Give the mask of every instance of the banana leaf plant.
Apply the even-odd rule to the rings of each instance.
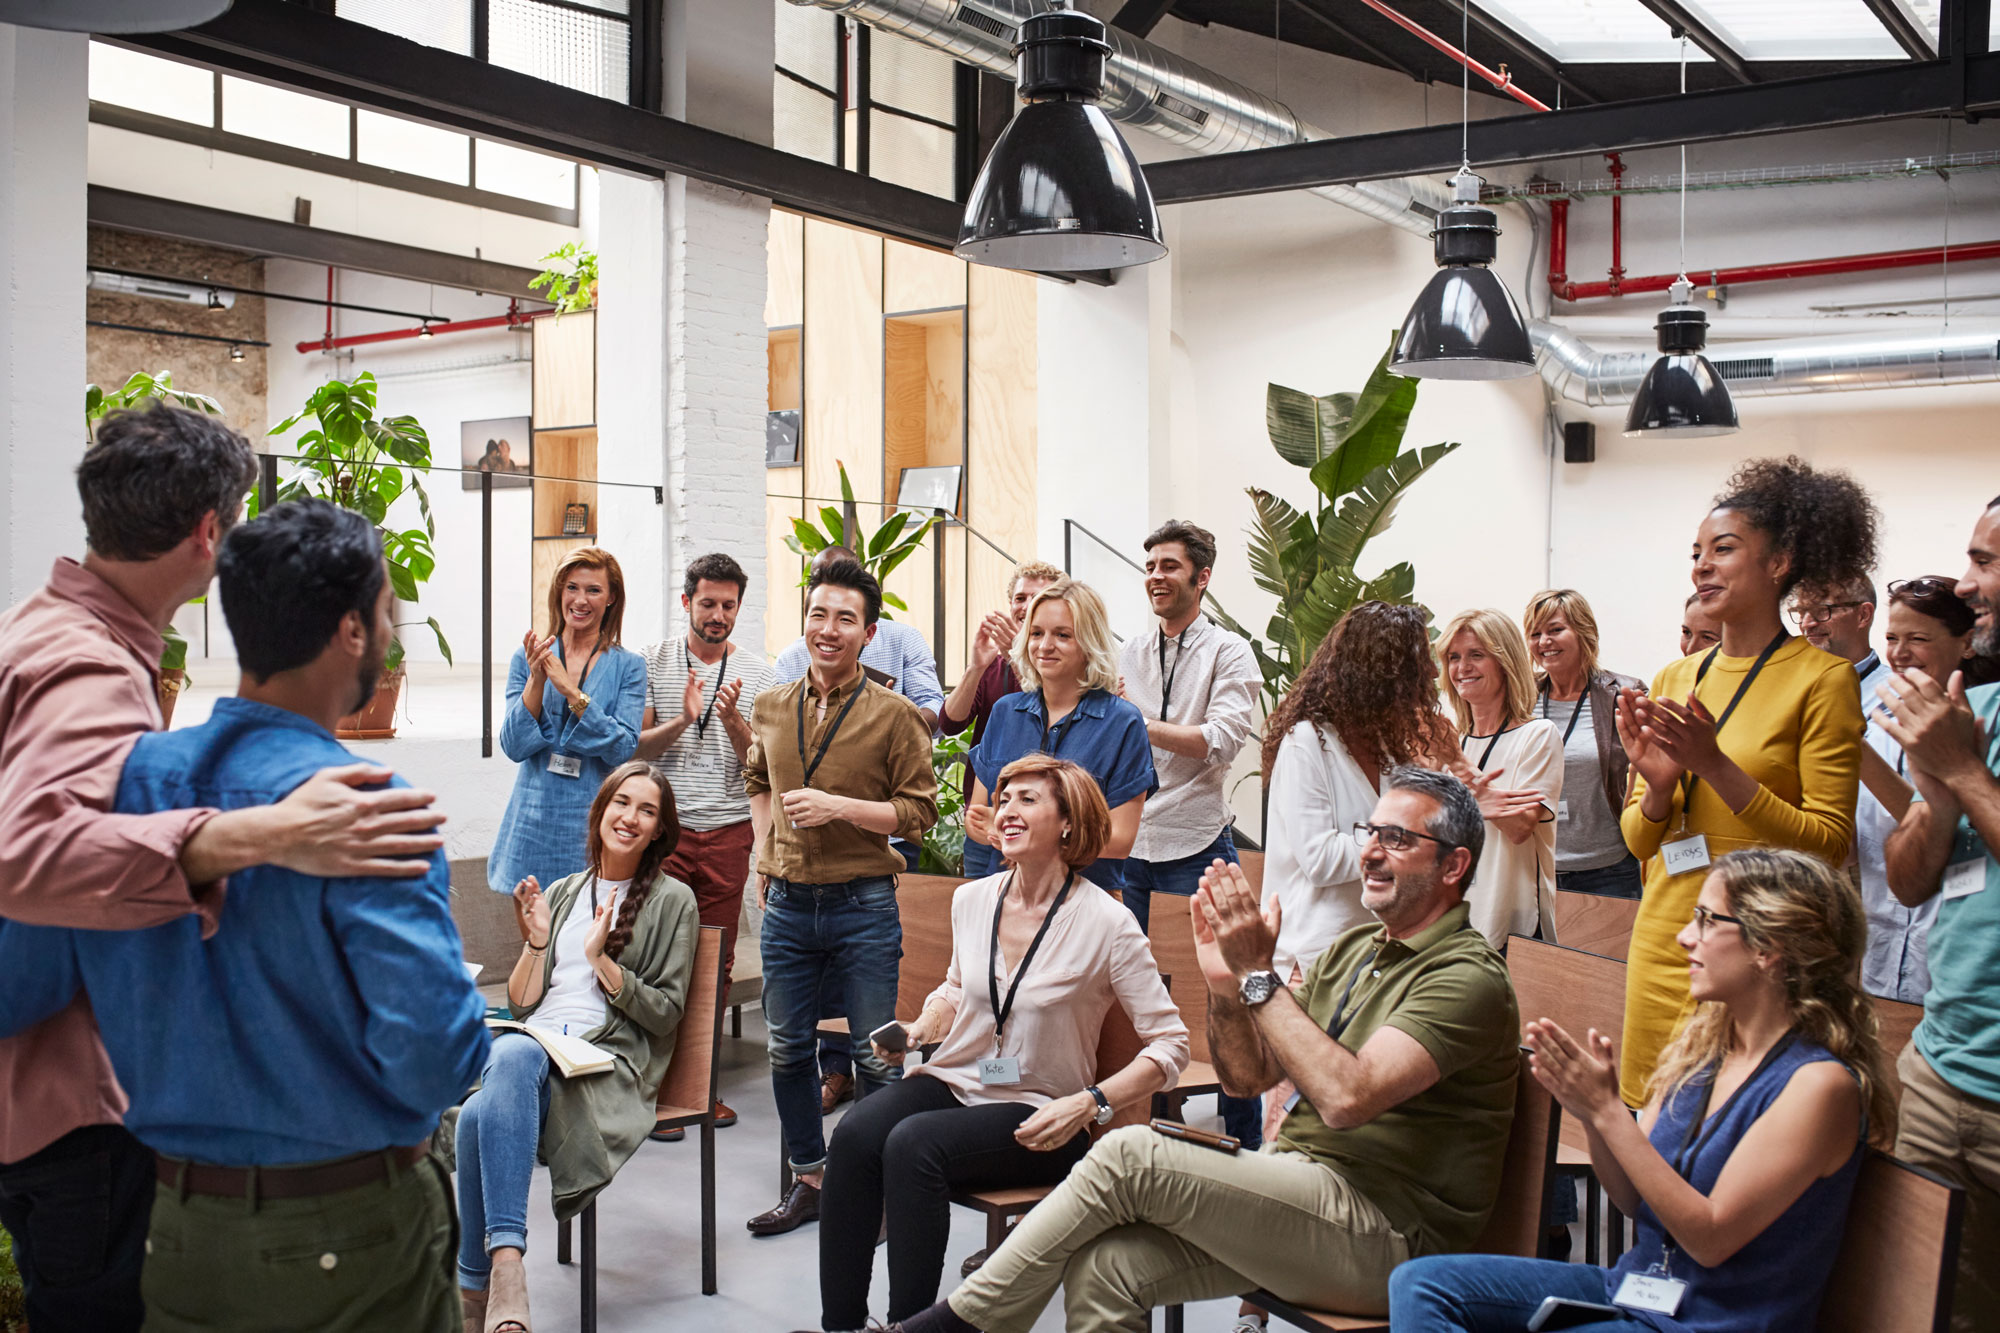
[[[855,495],[843,464],[837,462],[843,505],[839,509],[827,504],[820,509],[818,525],[805,518],[792,518],[793,534],[785,538],[785,545],[806,559],[808,567],[801,570],[799,587],[810,581],[809,561],[830,546],[842,546],[856,553],[864,567],[884,584],[883,599],[885,606],[907,612],[907,603],[885,588],[889,575],[919,549],[938,520],[936,515],[921,517],[912,510],[899,510],[891,515],[870,535],[859,520]]]
[[[1403,451],[1401,445],[1418,394],[1418,380],[1389,373],[1386,351],[1360,392],[1317,396],[1273,383],[1267,389],[1267,430],[1274,450],[1289,463],[1307,470],[1315,491],[1309,511],[1261,488],[1247,487],[1255,512],[1247,549],[1255,583],[1279,601],[1267,627],[1269,643],[1247,634],[1262,672],[1268,704],[1273,708],[1295,681],[1323,639],[1351,607],[1367,599],[1413,604],[1416,572],[1406,561],[1368,577],[1357,568],[1368,542],[1389,528],[1403,495],[1437,463],[1460,447],[1456,441]]]
[[[277,502],[316,497],[366,516],[380,534],[394,596],[405,603],[418,601],[420,587],[435,573],[435,526],[429,498],[419,478],[432,464],[431,444],[424,429],[412,415],[381,417],[377,411],[377,382],[372,374],[364,371],[351,381],[331,380],[317,387],[299,412],[271,428],[272,438],[284,436],[304,423],[306,428],[293,443],[299,457],[290,474],[278,483]],[[390,509],[406,495],[415,495],[422,521],[420,526],[400,529],[387,523]],[[447,663],[452,663],[452,651],[435,616],[420,621],[398,622],[398,626],[428,624]],[[406,654],[399,635],[390,645],[384,670],[394,673]],[[254,518],[258,499],[253,491],[249,511]]]

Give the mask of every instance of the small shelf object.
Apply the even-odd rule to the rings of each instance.
[[[589,530],[590,504],[582,502],[573,502],[566,505],[563,523],[562,536],[577,536],[585,534]]]
[[[570,552],[593,543],[598,471],[596,312],[589,310],[533,320],[533,497],[531,521],[531,574],[529,616],[537,630],[544,633],[548,590],[555,568]]]

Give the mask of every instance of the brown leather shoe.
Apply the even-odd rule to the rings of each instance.
[[[970,1278],[984,1263],[989,1258],[991,1251],[985,1247],[964,1258],[961,1267],[961,1278]]]
[[[746,1225],[750,1233],[757,1236],[773,1236],[790,1232],[807,1222],[818,1221],[821,1189],[795,1179],[778,1206],[749,1220]]]
[[[738,1120],[738,1114],[717,1098],[713,1105],[713,1123],[716,1128],[728,1127],[736,1124]]]
[[[839,1104],[853,1099],[853,1081],[850,1075],[835,1073],[824,1075],[822,1080],[821,1099],[822,1115],[830,1114]]]
[[[685,1128],[677,1126],[657,1127],[647,1135],[651,1141],[666,1142],[679,1142],[685,1138]]]

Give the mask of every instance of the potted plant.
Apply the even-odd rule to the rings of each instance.
[[[428,435],[413,416],[379,417],[376,380],[365,371],[350,381],[332,380],[315,389],[300,411],[271,429],[272,438],[284,436],[303,423],[307,426],[294,442],[299,461],[277,488],[277,501],[318,497],[368,517],[381,536],[394,598],[413,603],[435,570],[435,527],[428,496],[419,479],[433,461]],[[394,735],[396,706],[403,680],[404,646],[399,635],[391,641],[377,693],[361,711],[342,720],[337,733],[348,739],[385,739]],[[415,495],[423,521],[420,527],[398,528],[389,523],[390,509],[407,494]],[[452,662],[451,649],[435,616],[398,625],[428,624],[448,665]]]
[[[914,510],[900,510],[890,516],[870,535],[858,518],[856,499],[843,463],[836,460],[843,502],[842,510],[827,504],[820,509],[821,526],[801,518],[792,518],[793,535],[783,538],[788,548],[809,560],[830,546],[843,546],[856,554],[864,568],[885,585],[890,574],[923,546],[923,541],[940,519],[935,515],[917,519],[913,528]],[[883,606],[907,613],[907,603],[884,587]],[[810,576],[809,567],[801,572],[800,587],[806,586]],[[888,610],[883,611],[884,618],[894,619]]]
[[[529,289],[539,291],[554,305],[557,319],[563,314],[587,310],[595,306],[598,284],[598,255],[575,242],[571,242],[541,258],[545,268],[529,281]]]
[[[173,387],[170,370],[152,373],[136,372],[120,387],[107,392],[94,383],[85,385],[86,448],[93,441],[96,424],[113,411],[137,407],[157,398],[182,407],[220,416],[223,408],[212,396]],[[158,696],[164,726],[170,726],[178,695],[185,687],[188,643],[183,635],[170,622],[164,631],[165,647],[160,666]],[[197,597],[191,604],[198,604],[206,599]]]

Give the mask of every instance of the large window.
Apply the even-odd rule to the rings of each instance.
[[[657,77],[647,77],[658,61],[657,48],[646,36],[658,30],[658,5],[644,0],[335,0],[334,14],[422,43],[473,57],[596,96],[658,109]]]

